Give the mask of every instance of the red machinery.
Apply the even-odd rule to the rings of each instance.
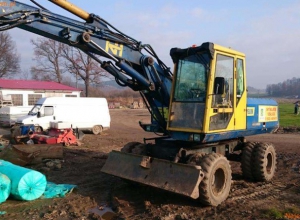
[[[66,146],[74,145],[78,145],[80,144],[75,135],[73,131],[74,130],[70,128],[66,129],[62,129],[51,128],[48,133],[47,135],[36,133],[31,134],[30,137],[36,145],[37,144],[53,144],[62,143]]]

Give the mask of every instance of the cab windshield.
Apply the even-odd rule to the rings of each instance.
[[[177,73],[176,82],[174,93],[174,101],[180,101],[205,102],[206,93],[207,87],[207,76],[209,64],[210,59],[206,53],[199,54],[195,54],[179,60],[178,65]]]
[[[41,107],[41,105],[36,105],[29,111],[28,115],[37,115],[37,114]]]

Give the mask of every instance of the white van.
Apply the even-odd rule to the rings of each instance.
[[[110,122],[111,120],[107,100],[104,98],[86,98],[64,97],[46,97],[38,100],[34,107],[29,111],[28,115],[21,117],[17,119],[16,125],[28,125],[32,124],[36,127],[45,132],[55,122],[63,123],[68,124],[74,129],[78,128],[80,130],[91,130],[95,134],[100,134],[102,131],[110,128]]]

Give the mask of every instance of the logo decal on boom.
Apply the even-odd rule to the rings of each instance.
[[[106,41],[106,46],[105,48],[106,52],[110,52],[117,56],[122,57],[123,47],[123,45],[121,44],[115,43],[111,43],[108,41]]]

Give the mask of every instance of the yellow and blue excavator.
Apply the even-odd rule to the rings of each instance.
[[[125,34],[105,20],[97,15],[88,13],[65,0],[48,0],[65,9],[84,20],[80,21],[56,14],[51,12],[33,0],[35,7],[16,1],[2,0],[0,7],[0,30],[4,31],[16,27],[69,45],[80,49],[99,63],[103,69],[112,75],[120,86],[126,86],[140,93],[151,115],[151,123],[139,123],[144,130],[159,135],[152,138],[144,139],[143,143],[133,142],[126,144],[121,151],[111,151],[102,171],[108,174],[187,196],[199,200],[202,204],[216,206],[225,200],[229,195],[232,179],[232,173],[229,160],[240,161],[243,175],[246,179],[257,181],[269,181],[273,178],[276,167],[276,152],[274,146],[269,143],[247,142],[245,136],[274,132],[279,127],[278,118],[278,104],[273,99],[256,99],[247,97],[246,79],[245,54],[210,42],[204,43],[200,46],[193,46],[185,49],[171,48],[170,55],[174,64],[174,73],[163,63],[149,44],[144,44]]]

